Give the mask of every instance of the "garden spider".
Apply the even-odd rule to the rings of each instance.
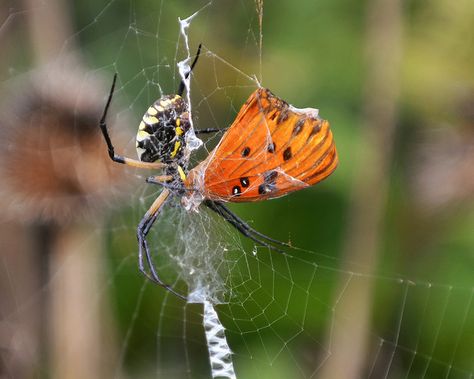
[[[189,154],[185,154],[187,133],[191,131],[190,115],[187,104],[182,97],[185,87],[184,80],[188,78],[200,55],[201,45],[199,45],[196,55],[185,78],[181,81],[176,95],[164,95],[150,106],[139,125],[136,140],[136,146],[139,159],[132,159],[116,154],[107,130],[106,121],[107,114],[114,93],[117,77],[115,73],[110,91],[99,125],[106,143],[110,158],[115,162],[138,168],[163,170],[163,174],[146,178],[147,183],[163,185],[163,190],[150,207],[140,222],[137,229],[139,270],[150,280],[168,290],[186,301],[187,297],[177,292],[169,285],[162,281],[155,268],[150,253],[146,237],[163,207],[171,196],[183,196],[190,192],[200,192],[204,205],[221,216],[241,233],[255,242],[272,250],[283,251],[274,245],[289,247],[289,244],[275,240],[255,230],[226,207],[222,201],[237,201],[241,190],[238,186],[233,186],[232,194],[228,197],[221,199],[206,195],[202,189],[197,189],[188,179],[188,166]],[[227,129],[209,128],[193,131],[197,134],[202,134],[220,132]],[[242,186],[248,187],[248,177],[246,182],[241,178]],[[265,188],[270,188],[270,181]],[[235,193],[238,187],[239,193]]]

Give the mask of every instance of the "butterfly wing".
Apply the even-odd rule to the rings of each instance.
[[[312,108],[298,109],[293,107],[274,95],[268,89],[260,88],[253,93],[242,107],[233,123],[211,154],[190,172],[186,184],[190,188],[197,189],[207,199],[238,202],[255,201],[278,197],[314,184],[324,179],[334,171],[338,162],[333,136],[328,122],[318,117],[318,111]]]

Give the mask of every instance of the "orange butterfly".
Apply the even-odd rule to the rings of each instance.
[[[151,280],[182,298],[187,299],[161,280],[156,271],[149,250],[146,237],[162,208],[170,196],[181,196],[183,205],[188,209],[193,209],[202,203],[220,215],[247,237],[260,244],[274,250],[281,250],[274,245],[290,246],[266,236],[253,229],[225,206],[225,202],[259,201],[279,197],[317,183],[327,177],[337,168],[338,160],[334,140],[328,121],[319,118],[317,109],[297,109],[271,93],[268,89],[259,88],[252,93],[239,112],[235,120],[225,133],[217,146],[202,163],[188,171],[189,155],[186,150],[187,139],[197,134],[220,132],[220,129],[208,129],[192,131],[188,107],[182,96],[185,86],[183,80],[180,84],[177,95],[164,96],[156,101],[143,116],[137,135],[136,144],[139,161],[115,154],[107,129],[105,120],[114,91],[117,75],[116,73],[100,124],[108,149],[109,155],[113,161],[135,167],[165,170],[162,175],[148,177],[146,182],[163,185],[163,190],[146,213],[138,227],[139,254],[138,258],[140,271]],[[201,48],[201,44],[195,58],[185,79],[187,79],[197,61]],[[149,271],[145,267],[145,260]]]
[[[268,89],[259,88],[249,98],[241,109],[232,125],[224,135],[215,150],[211,152],[207,159],[189,172],[185,185],[197,191],[209,200],[238,202],[263,200],[279,197],[321,181],[334,171],[338,162],[333,136],[327,121],[319,118],[315,109],[296,109],[271,93]]]

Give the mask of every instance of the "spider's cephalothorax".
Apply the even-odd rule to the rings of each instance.
[[[137,153],[140,161],[147,162],[160,162],[167,163],[176,162],[181,163],[185,146],[185,136],[190,127],[189,113],[187,104],[181,96],[177,95],[168,95],[162,97],[158,100],[148,109],[139,125],[136,140]]]

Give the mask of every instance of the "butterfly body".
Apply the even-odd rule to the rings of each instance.
[[[242,107],[232,125],[224,135],[218,145],[203,162],[190,171],[184,184],[191,191],[200,193],[202,198],[219,201],[240,202],[257,201],[279,197],[317,183],[331,174],[337,166],[338,162],[337,154],[329,122],[320,118],[317,110],[312,108],[300,109],[293,107],[264,88],[258,88]]]

